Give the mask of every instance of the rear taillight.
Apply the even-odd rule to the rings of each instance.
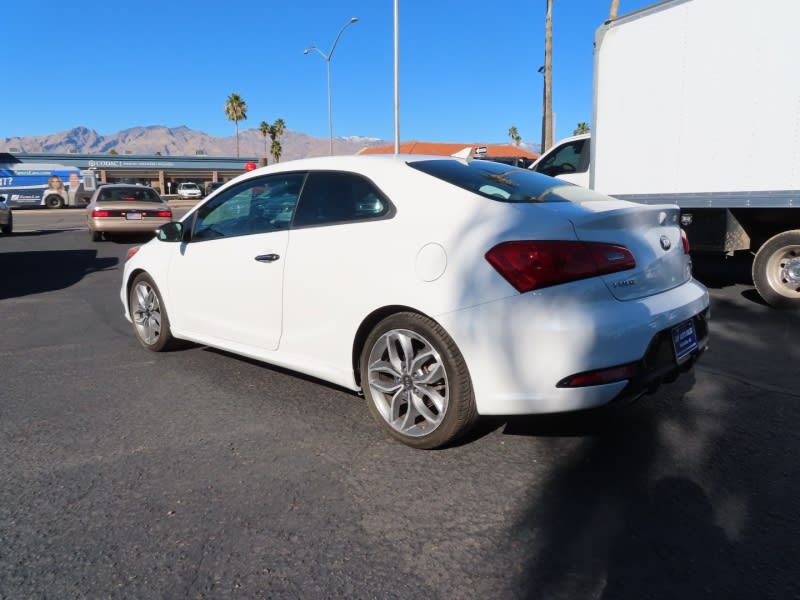
[[[683,247],[684,253],[689,255],[690,251],[690,247],[688,237],[685,230],[681,229],[680,231],[681,235],[681,240]]]
[[[168,210],[165,211],[163,210],[159,211],[158,210],[157,216],[159,217],[168,218],[172,218],[172,212]]]
[[[91,214],[92,218],[98,218],[109,217],[111,216],[111,212],[107,210],[100,210],[94,209]]]
[[[635,267],[636,263],[632,253],[626,247],[607,243],[543,240],[545,241],[515,241],[502,243],[489,250],[485,256],[488,262],[513,286],[521,293],[580,279],[627,270]]]

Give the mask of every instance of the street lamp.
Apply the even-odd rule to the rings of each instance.
[[[336,46],[342,34],[346,28],[358,21],[358,17],[352,17],[340,30],[330,50],[327,54],[314,45],[307,47],[304,51],[304,55],[308,55],[312,50],[317,52],[324,58],[327,68],[327,85],[328,107],[329,143],[329,153],[333,156],[332,109],[331,78],[331,59]]]

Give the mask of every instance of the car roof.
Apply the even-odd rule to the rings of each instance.
[[[340,155],[304,158],[278,163],[258,168],[244,175],[266,174],[309,169],[320,170],[351,170],[391,168],[413,162],[431,160],[461,160],[451,156],[411,154],[371,154],[367,155]]]
[[[114,188],[118,189],[121,188],[144,189],[150,189],[156,191],[150,186],[139,184],[112,183],[104,183],[97,186],[97,188],[103,187],[106,188]]]

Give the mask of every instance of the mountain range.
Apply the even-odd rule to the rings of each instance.
[[[154,155],[158,153],[165,156],[193,156],[199,154],[211,156],[236,156],[236,136],[218,137],[183,126],[174,127],[156,126],[133,127],[108,135],[102,135],[89,128],[81,126],[69,130],[48,135],[5,138],[0,138],[0,152],[107,154],[113,151],[119,154]],[[282,149],[281,160],[327,155],[329,151],[329,139],[314,137],[288,128],[280,138]],[[263,157],[265,153],[265,139],[258,129],[252,128],[239,131],[239,157]],[[352,136],[334,138],[334,153],[339,154],[354,154],[365,147],[387,145],[392,143],[381,139]],[[266,149],[271,148],[271,139],[266,137]]]
[[[183,126],[169,127],[156,125],[129,128],[110,135],[101,135],[92,129],[82,126],[50,135],[0,138],[0,152],[107,154],[113,151],[117,154],[180,156],[200,155],[236,157],[236,135],[218,137]],[[327,155],[329,151],[329,139],[314,137],[304,133],[286,129],[280,140],[282,147],[281,161]],[[271,146],[271,139],[262,135],[257,128],[243,129],[239,134],[239,157],[262,158]],[[368,137],[350,136],[334,138],[334,154],[354,154],[365,147],[392,145],[391,141]],[[532,152],[538,152],[538,146],[522,143],[522,147]],[[270,154],[269,163],[273,162]]]

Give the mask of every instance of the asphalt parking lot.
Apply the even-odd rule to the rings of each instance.
[[[92,244],[79,211],[18,211],[13,236],[0,237],[0,360],[0,598],[605,598],[797,598],[800,403],[797,381],[799,314],[765,307],[751,287],[746,257],[722,263],[696,258],[696,275],[709,286],[712,300],[711,347],[691,376],[625,409],[571,415],[486,420],[466,442],[440,452],[415,451],[387,439],[372,421],[362,399],[344,390],[201,346],[155,355],[140,349],[123,315],[117,292],[128,239]]]

